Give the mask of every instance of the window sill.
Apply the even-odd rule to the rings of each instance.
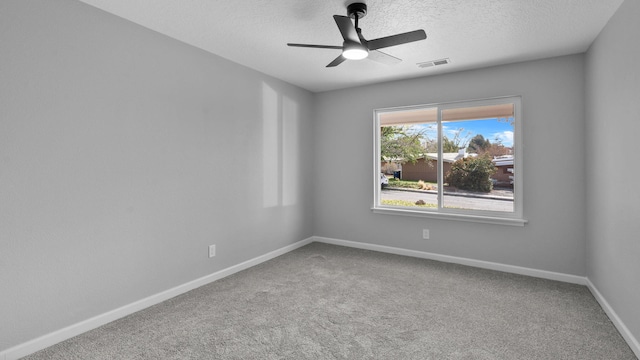
[[[462,214],[442,213],[419,211],[407,209],[385,208],[377,208],[372,208],[372,212],[377,214],[406,216],[430,218],[445,220],[451,220],[471,222],[515,226],[524,226],[529,220],[517,218],[496,217],[473,215]]]

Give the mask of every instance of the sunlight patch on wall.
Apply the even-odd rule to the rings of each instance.
[[[282,129],[283,140],[282,159],[282,170],[283,192],[282,205],[289,206],[296,204],[298,200],[299,180],[300,176],[299,161],[299,156],[300,148],[298,132],[299,120],[299,113],[298,104],[290,98],[285,96],[282,103],[283,108],[282,115],[283,124]]]
[[[300,183],[300,145],[299,132],[300,112],[298,103],[289,97],[283,95],[267,84],[263,83],[262,91],[263,101],[263,116],[262,169],[263,208],[283,206],[291,206],[297,204],[299,197]]]
[[[280,192],[279,163],[279,101],[277,92],[266,84],[263,83],[262,93],[263,97],[263,133],[262,156],[262,172],[263,202],[263,207],[275,207],[279,205]]]

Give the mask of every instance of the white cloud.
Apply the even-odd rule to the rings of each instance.
[[[501,131],[503,132],[494,133],[490,139],[489,140],[493,142],[495,139],[500,140],[503,145],[507,147],[513,147],[513,135],[514,135],[513,131]]]

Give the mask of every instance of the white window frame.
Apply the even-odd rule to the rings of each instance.
[[[443,219],[518,226],[523,226],[528,221],[523,218],[523,169],[522,108],[521,96],[507,96],[495,98],[420,105],[378,109],[374,110],[374,124],[373,128],[374,146],[373,156],[374,164],[373,189],[374,193],[372,211],[379,214],[398,215]],[[513,168],[514,182],[514,212],[503,212],[483,210],[454,209],[443,207],[443,187],[438,185],[438,208],[416,208],[382,205],[380,201],[380,174],[381,170],[380,151],[380,115],[386,113],[393,112],[417,110],[425,108],[437,108],[438,146],[438,183],[443,185],[444,175],[442,171],[442,111],[450,109],[508,104],[514,103],[514,164]]]

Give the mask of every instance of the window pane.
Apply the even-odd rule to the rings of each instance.
[[[437,157],[438,146],[437,139],[437,109],[433,108],[424,108],[426,109],[402,111],[382,114],[380,118],[380,145],[381,171],[388,179],[388,185],[382,187],[380,194],[380,205],[413,208],[438,208],[437,191],[438,172]]]
[[[513,178],[514,160],[514,118],[511,110],[511,116],[499,118],[470,119],[442,122],[442,133],[443,169],[445,186],[443,188],[443,207],[447,208],[504,212],[514,212]],[[484,106],[475,108],[442,110],[442,119],[459,117],[466,112],[468,115],[482,114]],[[502,105],[500,109],[507,115],[509,114]],[[490,115],[491,111],[483,111]]]

